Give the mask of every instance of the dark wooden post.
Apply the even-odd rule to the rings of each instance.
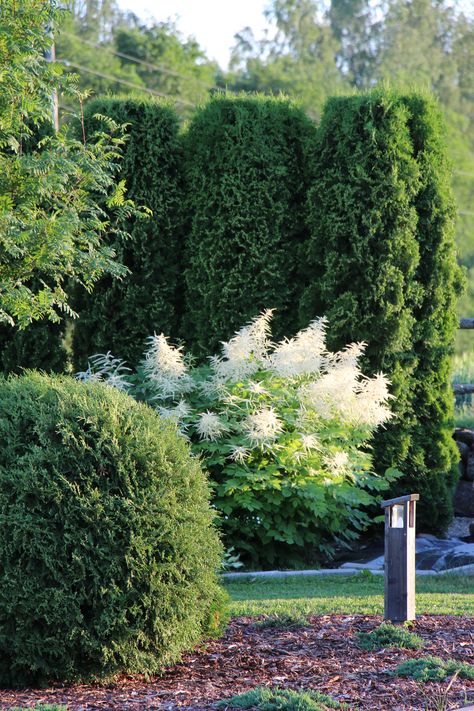
[[[384,570],[385,586],[384,609],[384,619],[394,622],[402,622],[415,619],[415,541],[416,501],[420,499],[418,494],[411,494],[381,502],[381,506],[385,511],[385,547]]]

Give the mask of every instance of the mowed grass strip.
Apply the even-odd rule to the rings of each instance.
[[[225,586],[231,597],[230,607],[232,616],[286,615],[357,614],[371,614],[382,615],[384,607],[383,598],[383,576],[362,573],[350,576],[293,576],[285,578],[249,578],[238,580],[226,581]],[[416,614],[433,614],[474,615],[474,576],[460,575],[418,577],[416,583]]]

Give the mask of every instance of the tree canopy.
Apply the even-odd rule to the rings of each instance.
[[[119,277],[125,270],[115,263],[113,250],[102,242],[101,237],[106,228],[113,229],[103,208],[106,203],[120,220],[136,209],[125,197],[125,185],[114,180],[123,140],[120,126],[108,120],[92,142],[72,137],[66,127],[55,133],[52,123],[52,93],[59,90],[70,96],[78,96],[74,81],[64,76],[60,66],[47,60],[44,55],[52,43],[47,29],[54,31],[60,14],[56,0],[25,0],[21,3],[7,0],[2,3],[2,21],[0,29],[0,76],[8,76],[8,81],[0,81],[0,322],[23,327],[43,317],[58,321],[60,312],[70,312],[65,286],[67,280],[79,282],[89,289],[105,271]]]

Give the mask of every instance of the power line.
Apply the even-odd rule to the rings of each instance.
[[[171,99],[183,105],[187,105],[195,108],[195,104],[186,100],[175,97],[155,90],[148,87],[137,84],[124,79],[120,79],[116,76],[97,71],[81,65],[71,62],[68,60],[57,60],[58,62],[63,64],[68,67],[71,67],[80,71],[89,73],[111,81],[116,82],[141,91],[148,93],[152,95]]]
[[[474,216],[474,211],[470,211],[460,210],[458,212],[459,215],[468,216]]]
[[[163,65],[157,65],[145,60],[140,59],[131,55],[109,48],[68,32],[62,32],[63,35],[77,40],[92,47],[121,58],[123,58],[158,72],[179,78],[195,81],[197,83],[208,89],[217,88],[216,85],[205,82],[189,75],[185,75],[170,69]]]
[[[465,171],[455,170],[454,173],[458,175],[461,175],[466,177],[470,177],[474,178],[474,173]]]

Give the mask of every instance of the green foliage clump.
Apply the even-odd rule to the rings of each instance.
[[[0,685],[38,684],[50,680],[68,681],[109,676],[119,672],[156,673],[207,634],[219,632],[223,599],[215,575],[222,551],[213,523],[214,515],[208,503],[209,487],[199,464],[173,426],[161,420],[148,406],[135,402],[129,396],[98,383],[81,384],[65,376],[49,376],[33,373],[0,381],[0,669]]]
[[[431,99],[417,94],[404,96],[382,89],[358,96],[330,99],[312,146],[311,183],[308,201],[310,235],[307,254],[308,284],[301,302],[301,317],[307,321],[324,312],[331,323],[328,341],[332,349],[354,340],[369,342],[364,368],[368,372],[383,370],[392,381],[395,417],[385,430],[377,433],[374,444],[374,463],[379,473],[394,465],[406,473],[392,492],[411,490],[420,493],[419,526],[440,533],[450,521],[455,447],[451,440],[452,400],[448,365],[456,327],[455,304],[461,278],[455,262],[453,240],[453,207],[438,110]]]
[[[398,466],[406,473],[393,487],[396,494],[415,488],[420,494],[419,527],[438,533],[444,532],[453,515],[452,496],[457,479],[459,453],[452,436],[454,413],[454,401],[451,386],[452,357],[458,324],[456,312],[457,300],[462,288],[462,273],[457,264],[454,240],[456,209],[451,187],[451,170],[447,159],[444,135],[446,130],[439,108],[431,97],[419,93],[402,98],[409,112],[409,126],[414,155],[419,169],[420,183],[414,202],[417,215],[417,238],[420,256],[415,278],[420,290],[420,297],[415,301],[413,312],[415,320],[413,349],[418,363],[414,372],[411,402],[412,422],[410,431],[411,441],[405,461]]]
[[[410,632],[405,628],[386,623],[382,623],[379,627],[368,633],[361,632],[357,634],[360,647],[365,650],[369,651],[382,649],[388,647],[394,647],[410,649],[419,649],[424,646],[424,642],[422,638],[415,634]]]
[[[182,334],[196,354],[203,355],[216,350],[220,341],[227,338],[242,324],[265,308],[276,308],[275,335],[292,334],[297,330],[297,311],[301,288],[300,271],[301,247],[305,238],[304,211],[306,180],[304,142],[315,129],[302,110],[284,98],[216,95],[209,103],[195,113],[185,137],[189,224],[186,239],[186,313]]]
[[[75,325],[73,344],[76,366],[83,367],[91,354],[110,350],[131,362],[137,362],[143,351],[145,334],[155,332],[177,332],[181,308],[182,288],[180,282],[182,252],[180,218],[183,199],[181,150],[178,138],[178,118],[172,107],[153,99],[121,98],[102,98],[88,102],[85,112],[86,135],[98,125],[94,115],[106,115],[122,125],[126,125],[127,139],[120,168],[120,178],[125,180],[130,198],[152,210],[152,216],[144,221],[133,216],[126,223],[127,235],[106,235],[106,244],[116,252],[119,261],[130,271],[122,280],[116,280],[106,277],[98,282],[91,294],[81,291],[75,306],[81,317]]]
[[[217,708],[238,709],[257,709],[261,711],[327,711],[331,709],[349,709],[350,707],[343,703],[338,702],[330,696],[314,690],[296,691],[289,689],[284,689],[264,687],[258,687],[243,694],[218,702]]]
[[[457,672],[458,678],[470,679],[474,679],[474,665],[451,659],[444,660],[440,658],[431,656],[427,656],[417,659],[410,659],[398,665],[394,673],[396,676],[412,678],[417,681],[423,682],[434,681],[444,681]]]
[[[92,143],[87,144],[73,136],[65,125],[54,134],[51,125],[51,93],[57,90],[80,99],[74,83],[63,76],[64,67],[46,60],[45,54],[52,42],[45,28],[58,26],[60,10],[55,0],[24,0],[20,3],[8,0],[2,3],[2,40],[0,44],[0,74],[9,80],[0,82],[0,285],[0,322],[24,328],[33,321],[46,318],[57,322],[63,312],[71,312],[65,286],[67,280],[91,288],[96,280],[105,273],[121,276],[126,271],[115,263],[113,250],[103,244],[101,237],[105,229],[119,229],[121,219],[140,213],[125,196],[125,186],[114,179],[123,141],[121,126],[109,121]],[[98,195],[110,208],[110,219],[106,219]]]
[[[270,324],[272,311],[268,310],[243,327],[227,342],[222,342],[222,353],[210,358],[210,366],[189,367],[181,348],[173,347],[163,334],[150,337],[145,357],[134,374],[109,353],[92,357],[87,371],[77,374],[81,380],[101,379],[107,384],[126,390],[138,399],[144,399],[163,416],[173,420],[190,440],[194,452],[202,456],[214,486],[214,505],[222,514],[220,522],[225,541],[256,566],[292,565],[331,557],[335,544],[354,540],[372,522],[364,509],[379,502],[380,495],[399,472],[389,469],[383,477],[373,474],[368,444],[375,429],[391,417],[387,384],[383,374],[362,378],[358,362],[364,347],[356,343],[337,353],[327,352],[325,345],[325,319],[315,320],[292,339],[272,343]]]

